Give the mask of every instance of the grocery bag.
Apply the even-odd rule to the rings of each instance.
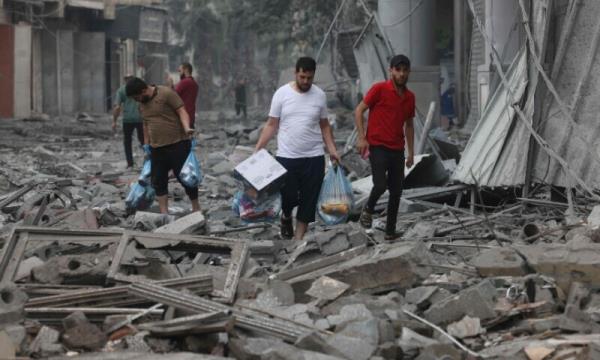
[[[327,225],[336,225],[347,221],[350,212],[354,204],[353,194],[351,185],[345,175],[342,167],[336,164],[330,165],[324,178],[319,196],[317,208],[317,212],[321,220]]]
[[[194,149],[196,145],[196,139],[192,140],[191,149],[189,154],[179,174],[179,178],[183,185],[187,187],[193,188],[199,186],[202,180],[202,175],[199,161],[197,159],[195,154]]]
[[[243,222],[248,223],[270,221],[272,221],[278,218],[281,210],[281,200],[279,192],[268,196],[259,196],[257,199],[250,196],[247,191],[242,191],[240,190],[234,194],[232,205],[232,209],[236,215],[238,215]]]
[[[144,210],[148,208],[152,205],[155,198],[155,190],[149,185],[143,185],[138,182],[134,182],[131,186],[130,191],[125,201],[127,209]]]
[[[149,157],[144,161],[144,162],[138,181],[141,185],[150,185],[151,183],[151,161]]]

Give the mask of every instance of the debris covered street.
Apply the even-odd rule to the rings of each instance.
[[[288,4],[291,10],[265,14],[291,23],[291,38],[276,37],[243,15],[255,14],[247,3],[230,12],[231,2],[191,1],[51,1],[42,6],[16,0],[0,1],[0,42],[10,38],[11,54],[0,58],[0,76],[10,70],[11,103],[0,102],[0,359],[358,359],[457,360],[461,359],[600,360],[600,209],[596,74],[600,5],[592,1],[458,0],[452,1],[335,1],[329,6]],[[403,65],[410,73],[406,87],[415,93],[414,138],[403,142],[403,162],[414,156],[403,172],[398,216],[393,226],[387,223],[395,192],[390,185],[371,209],[377,147],[370,144],[371,155],[356,150],[365,136],[356,125],[357,108],[372,101],[371,85],[386,79],[398,90],[395,75]],[[285,136],[286,100],[280,117],[275,105],[287,85],[307,98],[312,81],[301,78],[311,71],[327,109],[317,114],[318,139],[326,170],[304,233],[302,195],[292,214],[284,214],[291,170],[281,156],[282,138],[264,141],[274,123]],[[176,121],[189,145],[181,175],[192,154],[197,158],[199,181],[192,186],[172,168],[165,170],[166,195],[159,190],[157,141],[169,131],[148,133],[151,103],[171,104],[186,77],[198,83],[191,111],[184,95],[175,99]],[[430,50],[408,38],[406,45],[392,35],[399,29],[424,30],[403,20],[412,17],[439,22]],[[29,86],[19,81],[19,48],[24,26],[29,26]],[[197,36],[223,36],[222,48],[201,41],[185,29],[209,18],[218,25]],[[107,45],[106,56],[98,62],[102,75],[86,77],[81,57]],[[143,121],[145,145],[125,129],[125,118],[132,115],[128,100]],[[235,51],[248,57],[244,74],[223,63]],[[68,50],[58,37],[52,47],[42,40],[50,34],[70,37]],[[135,17],[141,34],[131,35],[123,24]],[[326,185],[335,170],[343,184],[331,191]],[[314,22],[327,23],[310,34],[302,31]],[[223,30],[228,21],[244,23],[230,33]],[[76,19],[102,22],[106,27],[77,24]],[[165,31],[151,32],[159,13]],[[309,72],[305,54],[320,59]],[[75,63],[64,62],[57,53],[70,52]],[[457,88],[448,113],[447,91]],[[394,55],[405,49],[412,63]],[[34,99],[23,107],[19,100],[24,94]],[[279,56],[270,69],[260,62]],[[132,159],[123,151],[130,136]],[[287,141],[311,139],[304,132]],[[190,188],[198,191],[198,212]],[[34,58],[38,45],[46,60]],[[195,115],[195,127],[187,124],[189,114]],[[286,215],[293,227],[286,237]],[[214,60],[194,52],[212,52]],[[42,82],[36,90],[37,65]],[[142,79],[139,92],[130,84]],[[172,17],[181,10],[182,24]],[[309,176],[297,179],[300,189]],[[373,224],[365,227],[365,211]],[[328,143],[328,128],[335,142]],[[453,38],[444,43],[442,33]]]

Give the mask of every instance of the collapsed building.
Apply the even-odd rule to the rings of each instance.
[[[237,188],[233,167],[251,154],[264,120],[260,113],[243,123],[225,111],[203,112],[198,154],[205,174],[200,197],[205,213],[189,213],[182,188],[174,182],[170,215],[159,215],[155,208],[132,213],[123,204],[130,183],[139,176],[120,165],[119,140],[110,131],[105,114],[87,118],[30,119],[0,122],[0,238],[0,357],[78,358],[303,359],[597,359],[600,351],[599,320],[600,209],[597,200],[593,70],[599,36],[595,17],[600,5],[592,1],[516,1],[497,18],[514,20],[519,35],[512,50],[498,51],[490,31],[491,1],[457,1],[472,17],[471,47],[488,48],[491,59],[471,51],[473,64],[485,57],[482,64],[462,70],[479,90],[465,118],[474,130],[459,158],[457,144],[432,137],[427,124],[438,118],[434,108],[421,114],[419,140],[423,157],[408,176],[397,226],[403,238],[385,243],[379,218],[369,233],[353,221],[337,226],[313,225],[303,242],[280,240],[278,227],[270,222],[244,223],[231,210],[231,199]],[[385,77],[388,56],[399,49],[386,42],[385,24],[402,23],[373,13],[366,28],[337,34],[349,37],[361,86]],[[349,110],[335,109],[336,138],[343,149],[358,211],[370,187],[368,165],[353,152],[353,118]],[[438,99],[434,90],[441,72],[426,64],[413,80],[428,105]],[[411,14],[427,9],[427,1],[412,3]],[[490,84],[488,98],[480,84]],[[377,208],[385,209],[386,198],[381,199]]]

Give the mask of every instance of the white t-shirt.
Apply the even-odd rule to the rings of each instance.
[[[308,92],[302,93],[295,90],[289,83],[278,89],[273,96],[269,116],[279,119],[279,127],[277,139],[278,147],[277,156],[288,158],[297,158],[314,157],[324,155],[324,146],[320,123],[320,119],[327,119],[327,108],[325,92],[313,84]]]

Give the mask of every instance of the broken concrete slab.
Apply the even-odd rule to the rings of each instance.
[[[369,360],[375,353],[377,346],[363,339],[351,337],[336,333],[327,339],[327,343],[345,356],[346,358],[356,360]]]
[[[155,229],[159,228],[175,220],[175,216],[171,215],[141,211],[137,211],[133,220],[133,227],[140,230],[151,231]]]
[[[354,338],[361,339],[371,344],[376,346],[380,343],[379,324],[379,320],[374,318],[373,319],[357,320],[345,323],[341,325],[336,327],[336,334],[339,334]]]
[[[407,303],[416,305],[418,308],[422,309],[428,307],[430,303],[429,300],[433,295],[439,288],[436,286],[422,286],[411,289],[407,290],[405,295],[405,299]]]
[[[336,326],[347,322],[359,320],[366,320],[374,318],[373,314],[367,308],[364,304],[354,304],[348,305],[342,307],[337,315],[331,315],[327,317],[328,322],[333,326]]]
[[[20,262],[18,268],[17,272],[14,278],[15,281],[19,281],[21,280],[28,279],[31,275],[32,269],[41,266],[43,266],[45,262],[36,256],[32,256]]]
[[[276,306],[290,306],[295,304],[295,295],[291,285],[283,281],[275,280],[271,280],[266,286],[258,295],[255,302],[262,308],[267,309]]]
[[[484,280],[478,284],[468,288],[455,295],[434,304],[424,313],[424,317],[429,321],[435,324],[448,324],[459,320],[466,315],[484,320],[493,318],[497,315],[494,310],[496,301],[496,289],[490,280]]]
[[[431,270],[427,267],[417,265],[423,263],[431,263],[431,256],[423,243],[400,243],[392,245],[381,245],[366,253],[357,256],[338,264],[331,265],[327,267],[289,280],[297,293],[305,293],[310,287],[315,279],[324,275],[351,285],[350,290],[382,291],[397,288],[406,288],[412,286],[429,275]],[[390,269],[402,269],[402,271],[390,271]]]
[[[53,257],[43,265],[32,269],[32,275],[33,279],[40,283],[49,284],[61,284],[67,280],[71,283],[96,284],[104,284],[112,259],[110,252],[101,252],[97,254],[92,253],[79,255],[69,255]]]
[[[197,211],[185,216],[178,219],[174,221],[162,226],[154,231],[156,233],[181,234],[192,234],[201,228],[205,226],[206,222],[205,218],[201,211]]]
[[[323,276],[318,279],[312,284],[310,289],[306,293],[306,294],[318,299],[323,300],[334,300],[343,294],[346,290],[350,288],[350,285],[336,280],[326,276]]]
[[[484,250],[469,261],[470,265],[475,267],[480,275],[484,277],[505,276],[523,276],[527,274],[526,264],[522,257],[513,249],[502,247],[504,248],[493,248]]]

